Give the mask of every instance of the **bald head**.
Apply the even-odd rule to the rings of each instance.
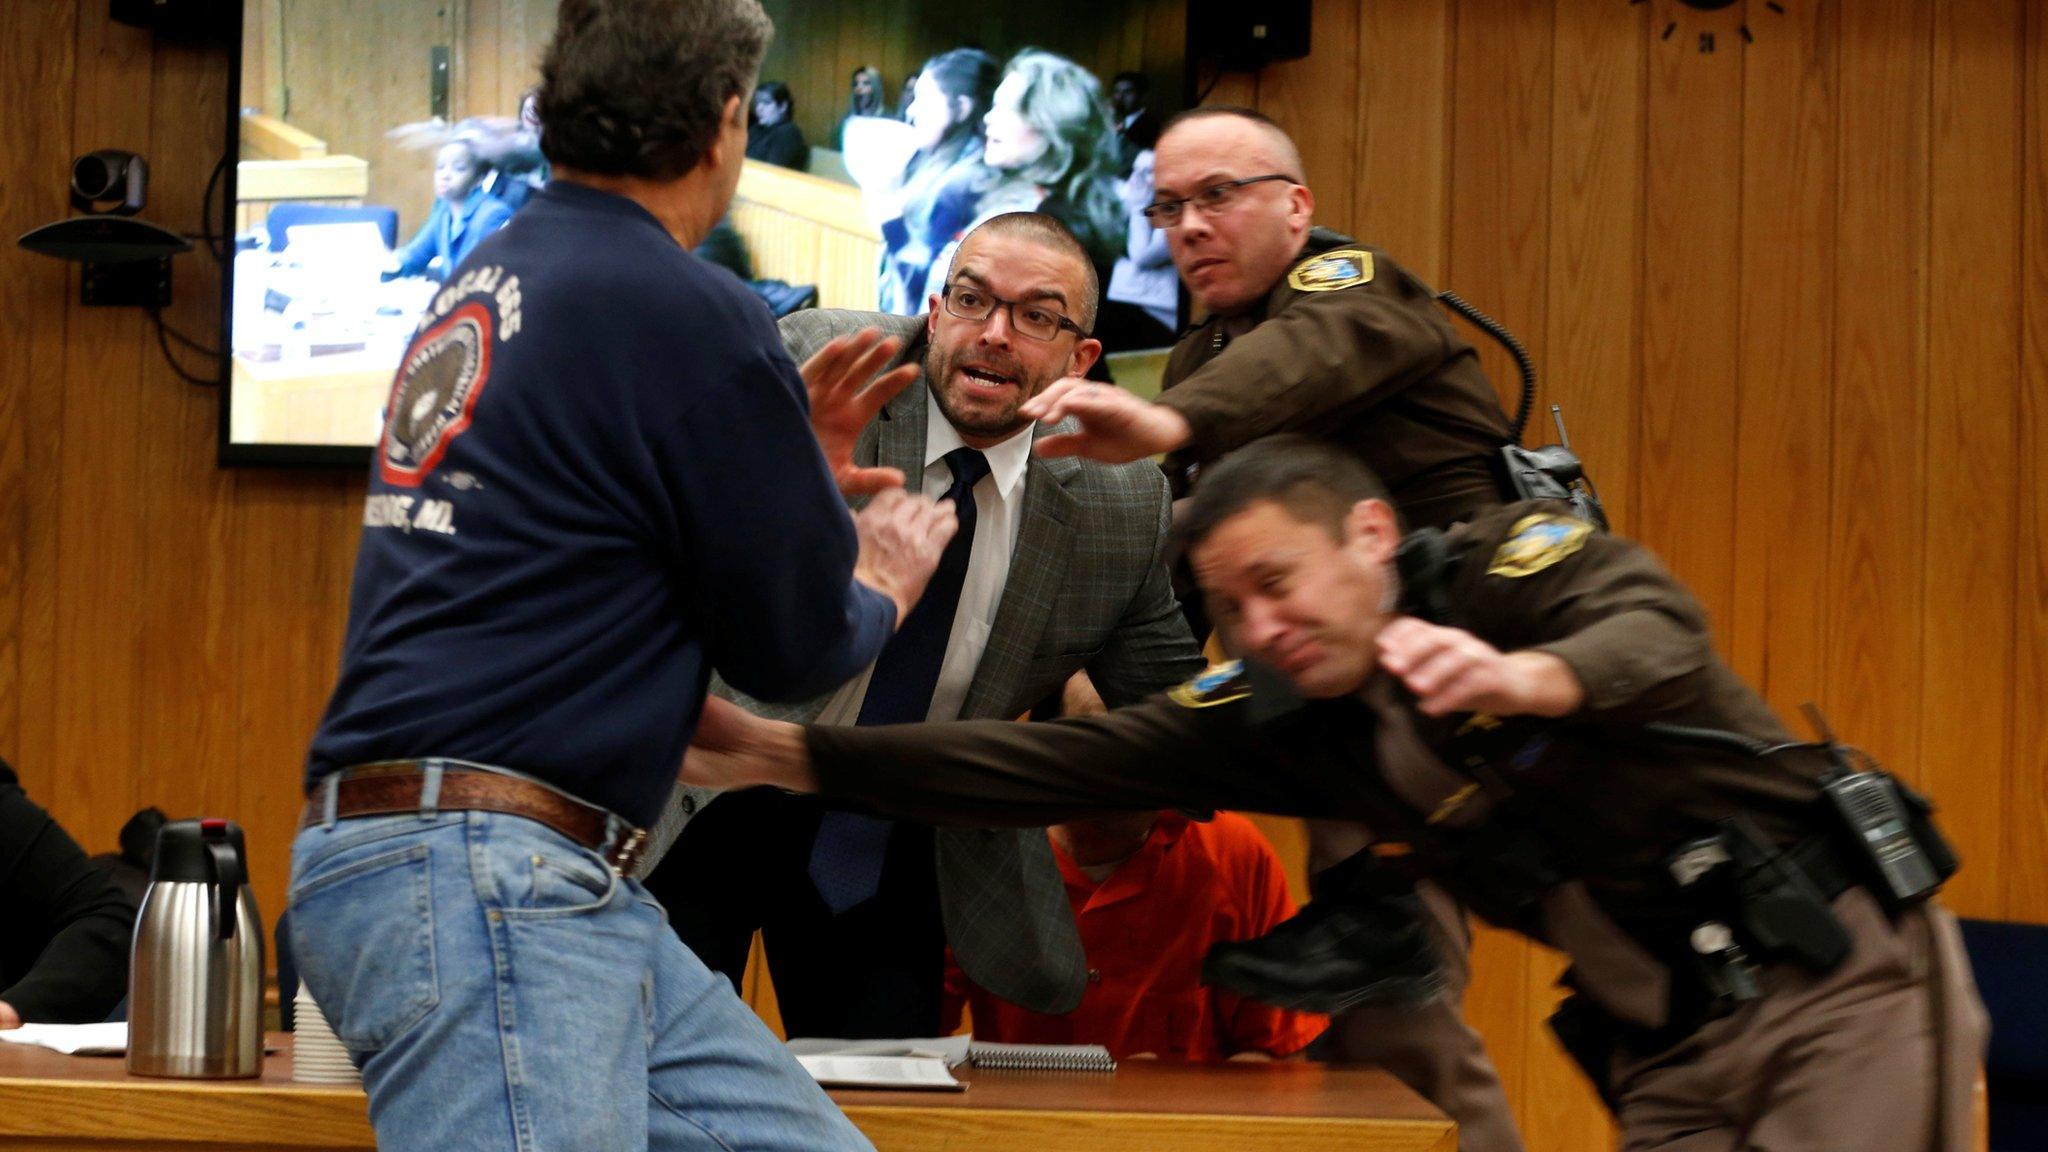
[[[1153,201],[1191,201],[1167,233],[1169,251],[1191,294],[1203,312],[1232,315],[1252,308],[1274,288],[1303,249],[1313,219],[1313,196],[1304,183],[1300,153],[1286,133],[1264,116],[1246,109],[1200,108],[1173,117],[1157,143]]]
[[[1249,149],[1247,156],[1263,163],[1269,171],[1286,175],[1296,183],[1305,183],[1303,162],[1298,148],[1289,135],[1272,119],[1252,109],[1233,106],[1197,107],[1177,114],[1168,120],[1162,131],[1158,147],[1166,148],[1166,138],[1181,128],[1204,124],[1208,133],[1226,135]]]
[[[1075,235],[1058,219],[1044,213],[1019,211],[999,214],[980,223],[968,232],[956,250],[948,269],[947,278],[951,280],[963,256],[979,248],[979,238],[1010,237],[1050,250],[1062,260],[1075,283],[1070,299],[1063,297],[1064,308],[1084,329],[1093,330],[1100,294],[1099,278],[1087,250]]]

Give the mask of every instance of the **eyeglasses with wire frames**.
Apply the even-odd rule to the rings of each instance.
[[[1007,308],[1010,326],[1020,334],[1035,340],[1049,342],[1056,339],[1062,330],[1074,332],[1078,338],[1086,339],[1091,335],[1065,315],[1041,302],[1006,300],[974,285],[955,281],[943,285],[941,296],[946,311],[953,316],[970,321],[986,321],[998,307]]]
[[[1213,216],[1225,210],[1239,197],[1241,190],[1248,186],[1271,181],[1282,181],[1294,184],[1299,182],[1286,174],[1266,174],[1252,177],[1221,182],[1201,189],[1189,197],[1159,201],[1146,206],[1141,211],[1153,227],[1164,230],[1176,227],[1182,222],[1185,207],[1191,204],[1205,216]]]

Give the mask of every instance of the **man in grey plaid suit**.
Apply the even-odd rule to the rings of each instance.
[[[1018,212],[986,222],[960,245],[944,290],[923,318],[836,311],[801,312],[782,321],[783,341],[800,364],[840,337],[876,327],[903,345],[895,361],[922,370],[858,437],[856,465],[901,469],[911,490],[953,496],[963,520],[956,547],[872,671],[828,697],[790,708],[742,700],[751,710],[782,719],[844,723],[1016,717],[1056,694],[1074,673],[1085,670],[1111,707],[1163,690],[1201,670],[1202,658],[1173,596],[1162,552],[1171,511],[1164,478],[1151,463],[1108,465],[1031,454],[1038,430],[1015,408],[1058,378],[1085,373],[1101,350],[1089,335],[1100,291],[1084,248],[1052,217]],[[823,810],[815,799],[759,790],[722,797],[693,816],[648,880],[681,935],[708,965],[739,981],[754,931],[760,928],[788,1034],[861,1038],[937,1034],[945,944],[969,977],[998,996],[1043,1013],[1071,1011],[1084,992],[1087,969],[1059,873],[1042,830],[925,829]],[[665,832],[705,800],[679,792],[663,822]]]

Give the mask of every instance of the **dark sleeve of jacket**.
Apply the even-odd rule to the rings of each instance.
[[[5,918],[7,943],[0,946],[0,1000],[11,1005],[27,1023],[89,1023],[103,1020],[126,993],[130,944],[136,909],[104,870],[90,862],[78,844],[17,786],[12,770],[0,762],[0,916]]]
[[[1524,649],[1554,654],[1571,668],[1586,693],[1579,717],[1603,725],[1626,726],[1689,714],[1713,688],[1716,660],[1704,609],[1646,548],[1611,534],[1587,533],[1575,550],[1530,575],[1512,576],[1496,571],[1502,548],[1532,516],[1570,519],[1541,504],[1519,504],[1493,513],[1469,526],[1475,543],[1458,581],[1457,598],[1471,607],[1473,631],[1505,650]]]
[[[807,700],[846,681],[875,659],[897,624],[894,601],[852,578],[859,547],[853,523],[811,430],[807,391],[765,308],[748,299],[735,313],[733,340],[700,379],[690,410],[661,446],[665,473],[681,516],[681,555],[711,666],[733,686],[762,701]]]
[[[1206,665],[1172,588],[1171,575],[1165,561],[1172,506],[1163,474],[1147,466],[1130,472],[1154,491],[1158,512],[1151,559],[1145,577],[1101,651],[1085,667],[1105,703],[1112,708],[1130,704],[1192,678]]]
[[[1373,279],[1351,287],[1298,294],[1284,283],[1274,292],[1293,294],[1271,317],[1237,338],[1219,355],[1164,391],[1157,401],[1186,417],[1193,433],[1188,449],[1198,459],[1210,459],[1265,436],[1284,431],[1317,432],[1351,419],[1437,369],[1451,353],[1457,336],[1420,283],[1376,253]]]
[[[809,727],[805,734],[822,795],[863,805],[884,815],[925,823],[1040,827],[1106,813],[1171,807],[1237,809],[1296,815],[1329,815],[1333,804],[1330,788],[1316,781],[1307,761],[1271,752],[1275,743],[1246,719],[1247,701],[1204,707],[1185,707],[1167,694],[1101,715],[1027,724],[1000,720],[874,727]]]
[[[759,149],[750,147],[747,155],[758,160],[799,171],[808,170],[809,147],[800,130],[792,123],[785,121],[759,136]]]

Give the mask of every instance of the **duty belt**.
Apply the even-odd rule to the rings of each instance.
[[[478,765],[442,760],[438,793],[431,805],[441,811],[486,811],[534,820],[600,855],[615,872],[623,876],[632,869],[645,843],[646,832],[601,807],[587,803],[540,782]],[[429,760],[396,760],[341,769],[338,780],[318,782],[302,813],[302,830],[334,819],[416,813],[426,800]],[[333,788],[332,809],[327,805],[327,789]]]

